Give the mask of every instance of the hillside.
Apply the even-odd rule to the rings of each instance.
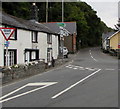
[[[77,46],[78,50],[80,46],[81,45],[81,47],[99,46],[101,43],[101,36],[103,32],[111,31],[111,28],[108,28],[105,23],[101,21],[101,19],[97,16],[96,11],[92,9],[93,8],[86,3],[84,2],[67,2],[65,3],[64,4],[64,20],[65,22],[76,21],[77,23]],[[5,2],[1,4],[3,5],[2,6],[3,10],[4,11],[9,14],[29,20],[30,18],[30,11],[32,3],[26,2]],[[61,21],[62,17],[61,12],[62,14],[61,3],[59,2],[52,2],[54,3],[49,3],[48,16],[48,21],[51,22],[57,22]],[[36,5],[38,6],[39,12],[39,22],[45,22],[46,12],[46,3],[42,2],[37,2]],[[80,43],[81,40],[81,44]]]

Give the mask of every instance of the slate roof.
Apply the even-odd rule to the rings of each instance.
[[[18,28],[30,30],[42,32],[55,34],[51,29],[44,25],[40,23],[34,21],[24,20],[20,18],[18,18],[14,16],[4,13],[6,12],[1,12],[3,13],[0,13],[0,23],[6,25],[16,27]]]
[[[115,33],[114,30],[113,32],[103,33],[102,38],[102,39],[106,39],[107,37],[107,39]]]
[[[120,33],[120,30],[118,30],[118,31],[111,35],[108,39],[112,38],[114,36],[119,33]]]
[[[76,22],[63,22],[67,25],[64,27],[69,33],[70,31],[70,34],[72,34],[76,33],[77,35],[77,31]],[[54,32],[59,34],[60,30],[60,29],[57,23],[62,23],[60,22],[49,22],[47,23],[43,23],[44,25],[52,29],[53,32],[54,30]]]

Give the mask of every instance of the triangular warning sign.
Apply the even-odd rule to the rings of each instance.
[[[15,30],[15,28],[0,28],[1,31],[6,41],[8,41],[14,32]]]

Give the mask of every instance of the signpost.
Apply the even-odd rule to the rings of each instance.
[[[58,23],[57,24],[57,25],[62,27],[66,27],[66,24],[62,22]]]
[[[4,44],[6,48],[6,57],[5,55],[6,59],[6,66],[8,66],[8,49],[10,42],[8,41],[13,34],[15,30],[15,28],[0,28],[1,31],[6,41],[6,43]]]
[[[63,50],[60,50],[62,55],[62,60],[64,57],[63,53],[64,41],[64,32],[63,28],[67,25],[65,23],[61,22],[56,24],[59,26],[60,30],[60,36],[61,48]]]

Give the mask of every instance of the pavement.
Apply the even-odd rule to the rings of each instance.
[[[83,49],[77,54],[72,57],[70,62],[63,65],[57,68],[51,70],[44,73],[33,76],[24,80],[19,81],[2,87],[2,96],[0,99],[0,103],[1,103],[3,107],[118,107],[118,60],[114,57],[107,54],[102,53],[100,49],[101,48],[86,48],[88,49]]]

